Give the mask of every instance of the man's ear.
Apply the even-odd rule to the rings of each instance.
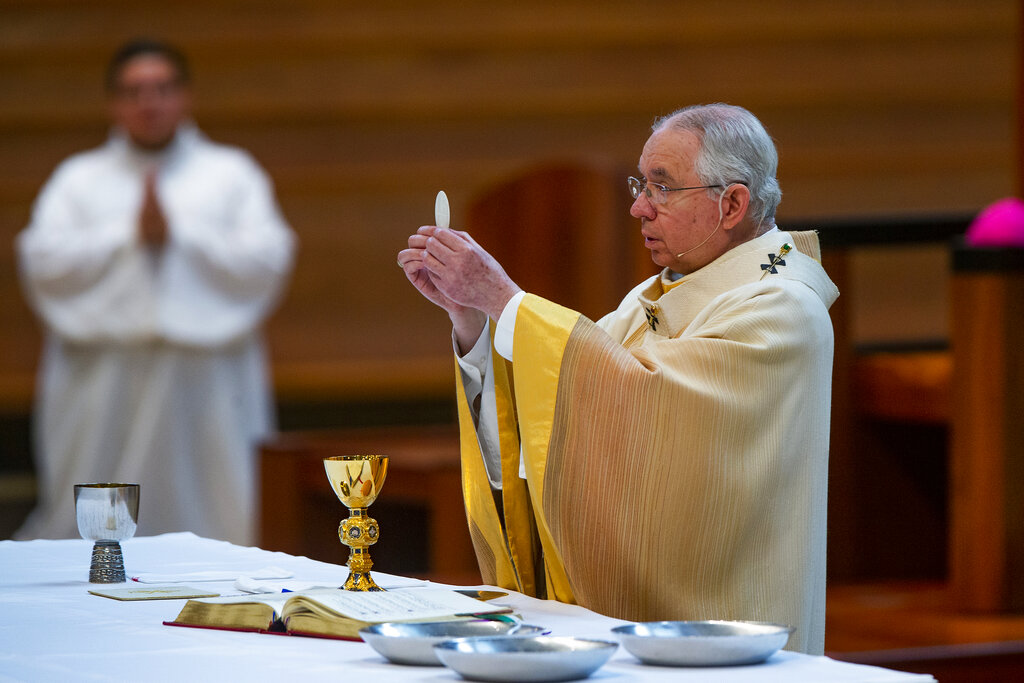
[[[722,227],[726,230],[730,230],[743,221],[747,214],[750,201],[750,191],[746,185],[735,183],[725,189],[722,199]]]

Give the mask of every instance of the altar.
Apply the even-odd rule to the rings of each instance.
[[[0,541],[0,681],[282,681],[428,681],[435,683],[464,680],[447,668],[403,666],[390,663],[363,642],[164,626],[163,622],[174,619],[184,604],[184,599],[120,601],[89,594],[88,574],[92,542],[83,540]],[[269,566],[284,569],[298,581],[339,586],[349,573],[345,566],[198,537],[188,532],[122,540],[126,574],[130,577],[158,574],[177,579],[199,571],[244,577]],[[674,668],[645,666],[620,647],[612,659],[586,681],[694,681],[920,683],[935,681],[930,675],[913,674],[784,651],[780,651],[760,665],[713,668]],[[527,623],[543,625],[553,634],[616,640],[609,629],[626,622],[602,616],[580,607],[532,598],[513,592],[497,600],[517,611]],[[222,594],[239,594],[234,580],[193,581],[186,584]],[[374,572],[375,579],[384,586],[426,582]]]

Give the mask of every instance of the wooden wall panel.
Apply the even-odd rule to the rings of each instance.
[[[1019,250],[978,250],[978,256],[966,249],[955,254],[952,284],[952,314],[959,323],[953,331],[954,372],[953,377],[950,508],[951,512],[949,554],[951,598],[957,609],[976,612],[1024,612],[1024,501],[1019,484],[1024,473],[1024,365],[1021,354],[1024,337],[1024,261]]]
[[[0,0],[0,407],[26,408],[39,344],[37,325],[20,298],[11,243],[28,219],[30,203],[49,172],[67,154],[102,141],[106,130],[100,76],[112,47],[133,34],[159,35],[179,43],[193,59],[199,124],[214,138],[248,148],[274,177],[284,211],[302,240],[292,287],[268,327],[279,385],[283,395],[346,398],[446,394],[450,376],[447,318],[413,293],[393,261],[407,234],[431,218],[434,193],[443,187],[453,202],[453,225],[463,224],[472,202],[490,188],[539,162],[566,161],[606,168],[633,168],[653,117],[687,103],[720,100],[742,104],[761,116],[780,146],[781,218],[974,210],[1013,191],[1018,4],[1015,0],[967,3],[951,0],[909,0],[899,3],[795,0],[773,3],[740,0],[725,11],[718,5],[697,2],[655,5],[589,0],[496,4],[401,0],[366,3],[302,0],[287,3],[216,0],[66,2],[55,0]],[[557,248],[558,234],[536,249]]]

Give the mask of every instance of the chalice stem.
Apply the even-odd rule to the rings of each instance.
[[[106,540],[100,540],[95,542],[92,553],[89,577],[90,583],[122,583],[126,581],[121,547],[118,541]]]
[[[369,572],[372,565],[368,550],[352,548],[348,562],[350,573],[343,587],[347,590],[364,591],[384,591],[375,582]]]
[[[367,516],[366,508],[350,508],[350,517],[342,522],[339,528],[339,536],[341,541],[351,549],[347,563],[350,573],[343,587],[347,590],[362,591],[384,591],[375,582],[369,573],[373,565],[368,547],[376,542],[379,535],[379,528],[376,520]]]

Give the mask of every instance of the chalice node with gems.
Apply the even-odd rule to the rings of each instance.
[[[338,532],[340,541],[351,549],[347,563],[350,573],[342,588],[354,591],[384,591],[374,581],[370,575],[372,564],[368,547],[378,541],[379,527],[377,521],[367,515],[367,509],[376,499],[384,482],[388,466],[388,455],[347,455],[324,458],[326,474],[337,497],[349,510],[349,517],[341,522]]]
[[[120,541],[134,536],[137,527],[140,484],[112,483],[74,484],[74,497],[77,523],[80,534],[85,540],[94,540],[89,576],[90,583],[120,583],[126,580]]]

